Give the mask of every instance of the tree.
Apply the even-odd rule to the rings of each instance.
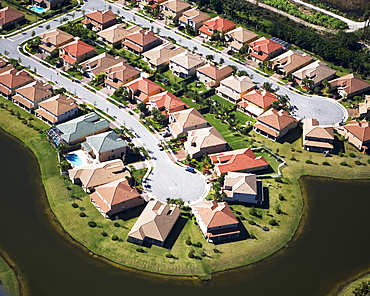
[[[214,55],[206,55],[206,60],[209,61],[214,61]]]
[[[50,25],[46,25],[45,29],[46,27],[46,30],[48,30],[50,29]]]
[[[272,87],[272,83],[268,82],[264,82],[262,86],[265,90],[270,92],[274,92],[274,89]]]
[[[220,58],[219,63],[221,65],[223,65],[225,62],[226,61],[222,58]]]
[[[160,112],[157,108],[153,108],[151,112],[151,114],[153,118],[153,120],[159,123],[162,123],[166,118],[166,116]]]
[[[35,31],[32,31],[31,35],[33,38],[36,34]]]
[[[137,107],[140,111],[141,113],[146,114],[148,113],[148,110],[147,105],[143,102],[142,102],[138,104]]]
[[[354,294],[356,296],[368,296],[370,292],[370,281],[362,281],[361,284],[352,290],[352,294]]]

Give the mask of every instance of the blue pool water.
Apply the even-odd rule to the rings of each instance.
[[[33,11],[37,13],[42,13],[46,11],[46,9],[39,7],[32,7],[28,8],[32,11]]]
[[[66,159],[72,163],[74,167],[78,166],[81,166],[83,162],[82,161],[79,157],[79,156],[73,153],[70,153],[66,155]]]

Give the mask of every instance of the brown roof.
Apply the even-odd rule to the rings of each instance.
[[[73,40],[74,37],[71,35],[57,28],[40,35],[39,35],[41,39],[41,42],[48,43],[50,43],[58,47],[58,46],[67,42],[71,40]]]
[[[115,43],[120,41],[124,39],[127,36],[141,29],[137,26],[133,26],[127,29],[126,28],[127,24],[123,23],[121,24],[117,24],[99,32],[96,34],[111,43]]]
[[[63,114],[70,110],[72,110],[78,107],[76,100],[70,97],[66,97],[60,94],[58,95],[53,97],[40,103],[39,106],[48,111],[56,116],[62,115]]]
[[[17,90],[16,92],[21,95],[25,97],[29,100],[33,102],[36,102],[52,94],[52,87],[50,84],[46,83],[45,84],[38,81],[35,81],[22,87],[18,89]]]
[[[261,156],[256,156],[250,148],[245,148],[247,149],[242,149],[214,154],[209,155],[214,165],[217,166],[221,174],[225,173],[230,172],[245,170],[262,167],[264,166],[268,166],[268,162]]]
[[[6,66],[7,65],[7,61],[2,58],[0,58],[0,68],[2,68]]]
[[[186,50],[182,47],[177,46],[172,43],[169,42],[162,45],[155,47],[154,48],[149,50],[142,54],[144,58],[148,59],[148,61],[156,66],[158,66],[164,63],[168,63],[170,59],[171,58],[185,51]]]
[[[80,64],[83,70],[87,71],[88,70],[92,72],[95,75],[102,73],[108,68],[118,64],[121,62],[125,62],[127,61],[123,58],[119,56],[115,57],[105,52],[97,56],[93,57],[86,61]]]
[[[185,11],[182,15],[179,20],[185,22],[187,22],[188,19],[190,19],[196,24],[201,23],[207,20],[211,19],[211,18],[208,14],[196,9],[197,8],[192,8],[192,9]]]
[[[94,51],[94,47],[91,46],[84,42],[79,39],[77,39],[61,47],[62,49],[71,55],[75,57],[78,57],[89,52]]]
[[[260,51],[267,54],[271,53],[282,47],[282,45],[276,42],[265,37],[262,37],[251,43],[250,44],[251,47],[256,51]]]
[[[0,10],[0,25],[3,26],[7,25],[7,24],[12,22],[20,18],[25,16],[24,14],[16,10],[11,7],[5,7],[1,9]]]
[[[0,83],[9,88],[14,88],[25,83],[33,81],[34,79],[24,70],[19,71],[13,68],[14,69],[9,69],[9,70],[0,74]]]
[[[165,91],[165,92],[160,93],[149,97],[149,100],[154,103],[155,103],[158,109],[162,109],[163,108],[169,112],[173,111],[171,110],[186,109],[188,106],[186,104],[173,94],[169,91]]]
[[[318,138],[325,139],[334,139],[334,131],[333,127],[323,127],[319,126],[319,122],[315,119],[310,118],[306,118],[302,120],[303,126],[303,138],[308,137]]]
[[[238,27],[227,33],[227,35],[240,42],[243,44],[247,44],[257,39],[259,35],[242,27]]]
[[[366,120],[358,121],[353,120],[348,123],[348,124],[343,126],[347,131],[355,136],[363,142],[365,142],[370,141],[370,124]]]
[[[370,88],[370,84],[359,77],[353,74],[350,74],[346,75],[330,81],[331,86],[336,86],[340,87],[345,91],[347,95],[349,95],[356,92]]]
[[[212,64],[207,64],[197,69],[197,71],[215,80],[219,80],[229,76],[233,73],[233,69],[230,67],[226,65],[219,67],[216,66]]]
[[[293,122],[297,122],[297,120],[291,116],[290,116],[288,112],[284,110],[269,109],[269,110],[264,113],[258,117],[257,118],[258,121],[268,125],[280,131],[281,130]]]
[[[314,59],[310,56],[306,54],[302,54],[298,52],[291,50],[288,51],[278,56],[272,60],[275,66],[282,68],[285,72],[289,74],[295,71],[300,68],[305,66],[313,60]]]
[[[58,118],[49,113],[43,109],[39,109],[41,108],[35,110],[35,113],[42,117],[48,121],[53,124],[57,122],[58,120]]]
[[[114,79],[112,80],[117,79],[118,81],[123,82],[135,77],[136,77],[140,74],[140,70],[137,69],[123,62],[119,63],[114,65],[106,69],[105,72],[109,78]]]
[[[152,31],[146,31],[141,29],[139,31],[126,36],[126,40],[133,42],[137,44],[142,47],[148,44],[157,40],[161,40],[159,37],[155,36],[154,32]],[[123,43],[126,45],[127,45],[125,42]]]
[[[7,64],[9,65],[6,65],[0,68],[0,74],[7,72],[10,70],[14,69],[14,68],[11,64]]]
[[[273,102],[278,101],[278,98],[273,94],[265,90],[260,91],[256,90],[252,90],[252,91],[248,93],[243,96],[243,99],[256,105],[259,107],[264,109],[271,105]]]
[[[178,0],[171,0],[161,4],[164,6],[162,7],[167,7],[171,10],[175,12],[179,12],[185,9],[187,9],[191,7],[192,6],[188,3],[184,1]]]
[[[235,193],[246,194],[257,195],[257,182],[256,175],[254,174],[246,173],[232,172],[228,172],[225,176],[223,191],[230,197]],[[225,188],[230,186],[232,190],[229,190],[225,189]]]
[[[144,77],[140,77],[132,81],[125,85],[125,87],[129,88],[132,92],[139,90],[148,96],[152,95],[150,94],[154,94],[158,91],[163,91],[163,88],[157,84],[148,79]]]
[[[189,109],[188,109],[172,113],[172,115],[176,121],[176,127],[177,126],[183,130],[187,128],[196,126],[201,125],[208,122],[195,108],[191,108]],[[171,124],[171,128],[174,124]]]
[[[87,14],[84,16],[95,21],[101,24],[104,24],[111,21],[116,18],[115,14],[110,10],[105,11],[101,11],[97,10]]]
[[[211,19],[203,23],[203,25],[199,30],[199,31],[208,35],[212,35],[215,31],[223,32],[224,31],[228,31],[234,28],[235,28],[236,24],[230,21],[219,16],[216,17]]]
[[[293,73],[293,77],[294,76],[302,80],[305,78],[309,79],[314,81],[315,84],[320,82],[326,79],[329,79],[337,72],[326,65],[328,64],[318,60],[314,62],[309,64],[301,69],[300,69]]]

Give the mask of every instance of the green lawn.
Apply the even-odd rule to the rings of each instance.
[[[370,274],[367,275],[362,277],[350,283],[344,287],[344,289],[339,292],[338,296],[351,296],[355,295],[351,292],[356,288],[359,287],[362,282],[365,281],[370,281]]]
[[[0,294],[3,295],[2,292],[6,292],[7,295],[17,296],[21,294],[20,293],[18,285],[18,281],[14,271],[10,268],[10,266],[6,263],[2,257],[0,257],[0,279],[1,283],[0,288]]]

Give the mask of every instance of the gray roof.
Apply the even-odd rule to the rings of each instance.
[[[57,127],[63,134],[61,137],[68,143],[72,142],[76,140],[94,133],[109,127],[109,122],[104,119],[100,119],[96,113],[90,113],[66,122],[59,125]]]
[[[87,137],[86,140],[90,147],[99,153],[104,153],[104,152],[126,147],[127,145],[128,144],[113,131],[109,131],[100,134]]]

